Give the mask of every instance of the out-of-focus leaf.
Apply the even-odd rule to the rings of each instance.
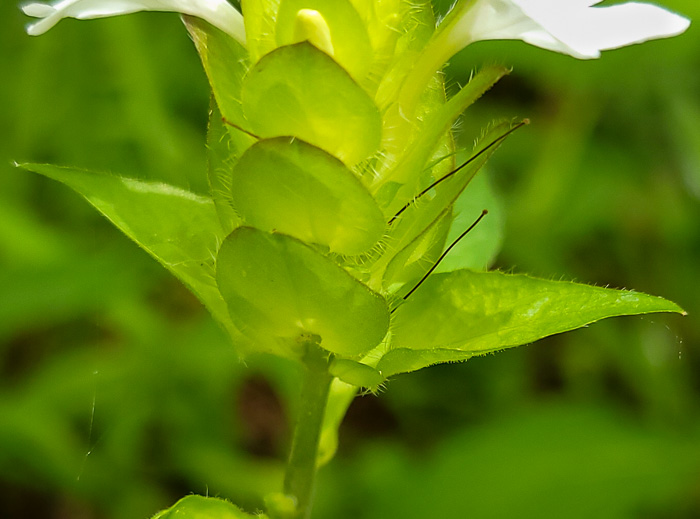
[[[64,183],[86,198],[90,203],[116,226],[191,288],[219,321],[225,324],[229,321],[224,301],[218,292],[214,278],[214,260],[218,246],[224,236],[212,199],[168,184],[143,181],[126,177],[43,164],[22,164],[23,168]]]
[[[499,413],[482,423],[470,424],[444,438],[422,456],[395,442],[383,441],[362,445],[354,455],[333,463],[320,483],[319,494],[331,498],[320,499],[315,510],[319,517],[336,517],[333,510],[351,508],[354,503],[362,502],[366,519],[493,518],[540,519],[545,518],[587,519],[660,518],[689,518],[695,516],[697,491],[695,485],[700,454],[697,419],[685,424],[682,430],[672,430],[631,419],[617,407],[595,407],[576,400],[534,403]],[[350,474],[355,478],[341,486],[338,477],[345,483]],[[420,430],[421,436],[433,432]]]
[[[329,2],[322,0],[281,0],[279,9],[276,30],[276,41],[279,46],[287,45],[298,42],[295,38],[295,28],[298,12],[302,9],[312,9],[318,11],[324,18],[332,35],[333,57],[358,83],[363,84],[369,70],[373,63],[373,55],[369,37],[366,27],[352,3],[348,0],[336,0]]]
[[[498,272],[458,271],[433,275],[394,313],[392,327],[392,345],[396,348],[414,350],[454,350],[456,355],[453,359],[439,351],[425,357],[429,364],[454,360],[464,360],[466,354],[477,355],[529,343],[544,337],[581,327],[607,317],[662,312],[684,313],[677,305],[661,298],[631,291],[615,290],[568,282],[544,280],[522,275],[508,275]],[[405,353],[405,359],[395,353],[377,367],[381,372],[384,368],[389,372],[410,371],[422,367],[423,357]]]
[[[242,98],[245,112],[254,133],[264,138],[283,136],[297,137],[325,150],[351,165],[372,155],[379,146],[382,128],[381,118],[378,110],[371,98],[332,58],[307,42],[303,42],[279,48],[265,56],[250,70],[243,83]]]
[[[156,514],[152,519],[249,519],[253,518],[262,519],[266,519],[268,516],[259,514],[253,515],[247,514],[231,503],[222,499],[211,497],[206,497],[195,495],[191,495],[183,498],[170,508]]]
[[[382,378],[385,379],[397,374],[415,371],[433,365],[448,362],[457,362],[467,360],[475,355],[473,352],[466,352],[450,349],[429,349],[423,350],[403,348],[397,348],[391,350],[381,358],[376,370],[381,374]]]
[[[60,410],[44,408],[28,400],[11,401],[3,398],[0,402],[0,467],[0,472],[22,479],[29,479],[32,475],[37,474],[54,484],[73,479],[80,468],[79,452],[81,447],[69,425],[63,421]]]
[[[332,252],[352,255],[364,252],[373,246],[383,235],[385,224],[381,211],[365,187],[342,162],[324,151],[297,139],[282,137],[260,141],[249,149],[234,166],[231,184],[231,194],[235,208],[248,225],[267,231],[275,231],[293,236],[304,241],[328,246]]]
[[[55,265],[41,267],[33,265],[26,268],[6,270],[0,273],[0,344],[7,344],[6,340],[14,334],[35,330],[71,319],[75,316],[100,311],[117,301],[122,301],[131,294],[141,290],[148,290],[153,287],[141,278],[134,278],[132,269],[124,269],[125,258],[111,253],[88,256],[75,251],[72,261],[66,260]]]
[[[250,227],[240,227],[228,236],[221,247],[217,260],[216,279],[233,321],[240,330],[254,341],[257,349],[295,358],[301,353],[301,343],[310,336],[320,336],[322,348],[342,356],[351,357],[359,356],[379,344],[388,329],[389,317],[387,305],[383,298],[367,288],[330,260],[296,239],[283,234],[269,234]]]

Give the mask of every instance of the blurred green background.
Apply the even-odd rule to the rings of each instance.
[[[600,61],[581,62],[512,42],[481,42],[460,53],[448,70],[450,87],[462,82],[482,63],[512,64],[514,72],[468,112],[462,124],[465,146],[494,117],[530,117],[533,123],[509,139],[492,160],[484,177],[502,195],[505,235],[496,267],[548,277],[636,289],[674,299],[690,316],[654,316],[614,319],[532,345],[459,364],[442,366],[395,378],[379,397],[363,396],[355,401],[341,431],[341,449],[336,459],[320,473],[315,517],[340,519],[487,518],[700,518],[700,118],[700,34],[694,25],[681,37],[605,53]],[[253,510],[262,505],[255,495],[279,488],[296,380],[293,370],[281,362],[240,364],[224,336],[193,297],[165,271],[67,188],[11,166],[13,161],[51,162],[110,171],[206,190],[205,127],[210,95],[193,46],[176,15],[151,13],[89,22],[65,21],[41,38],[24,35],[25,18],[12,0],[1,4],[0,161],[0,517],[10,519],[144,519],[189,492],[227,497]],[[665,0],[664,5],[700,21],[700,4],[695,0]]]

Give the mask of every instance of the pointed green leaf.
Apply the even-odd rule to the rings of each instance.
[[[66,184],[84,197],[116,226],[191,288],[214,315],[224,324],[229,321],[225,305],[215,285],[213,260],[219,243],[223,240],[224,236],[212,199],[168,184],[144,181],[120,176],[42,164],[23,164],[22,167]]]
[[[206,497],[195,495],[190,495],[181,499],[169,509],[162,511],[155,515],[152,519],[267,519],[267,516],[258,514],[254,515],[247,514],[231,503],[222,499],[211,497]]]
[[[440,349],[420,350],[403,348],[391,349],[387,354],[383,356],[377,366],[377,370],[381,375],[385,379],[400,373],[406,373],[418,370],[433,365],[443,363],[464,361],[476,355],[472,353],[448,349]]]
[[[228,236],[221,247],[217,260],[216,276],[219,288],[228,305],[232,320],[241,331],[251,338],[260,350],[295,358],[300,354],[300,342],[311,336],[319,336],[321,348],[342,356],[356,357],[376,346],[387,332],[389,319],[386,302],[330,260],[295,238],[279,234],[269,234],[250,227],[240,227]]]
[[[303,42],[279,48],[263,57],[250,71],[244,80],[242,92],[243,105],[253,133],[265,138],[284,136],[297,137],[328,152],[351,165],[370,156],[377,150],[380,142],[382,125],[379,111],[367,93],[330,57],[307,42]]]
[[[332,252],[351,255],[362,253],[372,247],[383,235],[385,224],[380,210],[368,191],[349,169],[339,160],[320,149],[297,139],[283,137],[261,141],[249,148],[233,169],[231,184],[231,194],[235,208],[248,225],[263,230],[288,234],[304,241],[328,246]]]
[[[358,83],[362,84],[373,62],[372,49],[366,27],[355,8],[349,0],[335,0],[331,2],[324,0],[281,0],[277,18],[276,33],[277,45],[282,46],[297,43],[294,32],[297,21],[297,13],[302,9],[311,9],[319,12],[327,24],[330,32],[334,52],[332,56]]]
[[[241,101],[241,89],[242,81],[248,67],[248,55],[246,49],[235,39],[200,19],[194,17],[184,16],[186,26],[195,44],[210,84],[220,112],[228,121],[242,128],[246,128],[247,124],[243,112]],[[232,156],[238,156],[255,141],[251,136],[240,130],[230,126],[231,141],[230,145]]]
[[[481,354],[530,343],[544,337],[578,328],[607,317],[662,312],[684,312],[678,305],[661,298],[630,291],[608,289],[568,282],[544,280],[522,275],[509,275],[498,272],[477,272],[462,270],[432,275],[392,316],[392,344],[394,348],[404,348],[417,350],[450,349],[460,353]]]

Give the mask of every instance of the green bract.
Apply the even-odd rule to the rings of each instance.
[[[328,152],[351,165],[367,158],[379,149],[381,134],[381,117],[378,109],[370,97],[339,64],[326,54],[307,42],[279,47],[263,57],[251,69],[243,80],[241,92],[244,113],[252,132],[264,138],[283,136],[290,136],[302,139]]]
[[[394,313],[392,332],[393,349],[381,359],[377,368],[387,377],[399,372],[415,370],[428,365],[453,360],[464,360],[470,357],[532,342],[545,336],[575,329],[609,316],[671,311],[682,312],[680,308],[660,298],[630,291],[614,290],[566,282],[544,280],[522,275],[508,275],[498,272],[476,272],[464,269],[455,272],[435,274],[429,278],[421,288]]]
[[[355,358],[378,344],[387,333],[389,322],[389,310],[383,298],[369,289],[328,258],[296,239],[282,234],[272,234],[250,227],[240,227],[228,236],[221,247],[217,259],[217,282],[222,295],[226,301],[234,324],[260,348],[285,356],[304,355],[304,350],[295,350],[311,336],[318,337],[321,347],[335,354]]]
[[[333,252],[352,255],[367,251],[383,236],[385,224],[381,211],[365,187],[342,162],[322,150],[297,139],[285,137],[260,141],[247,150],[233,168],[230,185],[233,205],[247,224],[269,232],[276,231],[289,234],[308,242],[325,245]]]

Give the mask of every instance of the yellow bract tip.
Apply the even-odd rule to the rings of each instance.
[[[335,55],[329,27],[324,17],[319,11],[311,9],[300,9],[297,13],[294,30],[294,37],[295,41],[308,41],[318,48],[331,56]]]

